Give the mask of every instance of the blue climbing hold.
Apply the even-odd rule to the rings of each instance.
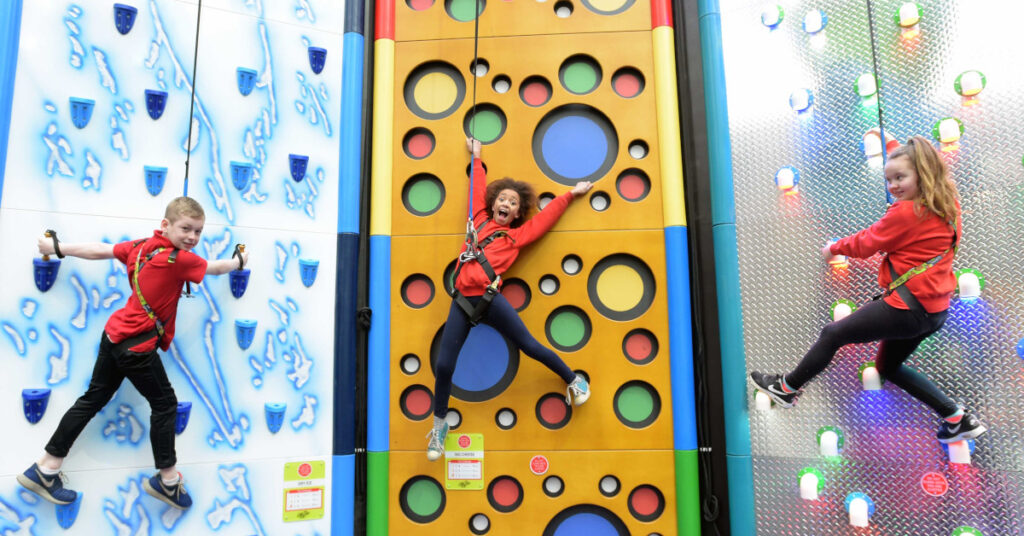
[[[302,181],[305,176],[309,158],[308,156],[293,154],[289,154],[290,172],[294,181],[298,182]]]
[[[133,27],[137,13],[137,8],[125,4],[115,3],[114,6],[114,20],[116,28],[120,34],[125,35],[129,33]]]
[[[321,73],[325,65],[327,50],[319,47],[309,47],[308,52],[311,69],[316,74]]]
[[[155,120],[159,119],[162,115],[164,111],[168,94],[164,91],[156,90],[145,90],[146,109],[151,118]]]
[[[249,269],[243,269],[239,270],[235,270],[229,273],[230,283],[230,287],[232,294],[235,298],[240,298],[245,292],[249,281],[250,271]]]
[[[81,129],[87,126],[91,118],[95,102],[94,100],[74,97],[70,97],[70,110],[72,123],[78,128]]]
[[[37,288],[42,292],[48,291],[54,285],[61,261],[58,259],[33,259],[34,269],[34,277]]]
[[[238,91],[244,96],[248,96],[254,88],[257,74],[257,71],[251,69],[239,67],[236,72]]]
[[[242,350],[247,350],[251,345],[253,341],[255,333],[255,329],[258,321],[245,319],[235,319],[235,330],[237,343]]]
[[[280,429],[283,423],[284,416],[286,409],[286,404],[282,403],[265,403],[265,416],[268,428],[271,433],[277,433]]]
[[[189,419],[192,406],[192,402],[178,402],[175,423],[175,433],[179,434],[183,433],[187,426]]]
[[[24,413],[28,421],[33,424],[38,423],[45,413],[48,403],[51,390],[47,388],[40,389],[22,389],[23,407]]]
[[[230,163],[231,176],[232,182],[236,189],[243,192],[249,185],[252,175],[253,165],[248,163],[232,161]]]
[[[318,269],[319,261],[310,259],[300,259],[299,262],[301,278],[303,283],[306,287],[311,287],[316,279]]]
[[[151,195],[156,196],[160,194],[164,186],[166,177],[167,169],[166,167],[162,167],[144,166],[144,176],[147,189]]]
[[[56,515],[57,521],[61,528],[68,529],[75,523],[79,512],[83,494],[78,491],[76,498],[72,503],[65,505],[56,505]]]

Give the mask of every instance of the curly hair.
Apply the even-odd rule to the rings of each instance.
[[[950,176],[948,167],[930,141],[920,136],[916,136],[908,140],[907,144],[896,148],[887,155],[890,160],[897,157],[907,157],[915,168],[918,178],[919,197],[915,201],[916,207],[924,207],[947,220],[952,220],[956,214],[956,200],[959,196],[956,188]]]
[[[525,182],[506,177],[499,180],[493,181],[487,185],[485,195],[485,203],[487,212],[489,217],[493,218],[493,207],[494,203],[501,191],[508,189],[516,192],[520,199],[518,216],[510,223],[510,227],[514,228],[520,226],[528,217],[533,208],[537,205],[537,196],[532,186]]]

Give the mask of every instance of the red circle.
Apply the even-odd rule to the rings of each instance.
[[[618,191],[622,197],[630,201],[642,198],[646,190],[646,185],[644,179],[638,175],[631,173],[622,176],[618,182]]]
[[[613,87],[615,92],[619,95],[626,98],[634,97],[639,94],[641,88],[641,84],[638,77],[631,73],[623,73],[613,79]]]
[[[658,510],[660,506],[660,501],[658,495],[653,488],[647,487],[642,487],[635,490],[630,496],[630,500],[632,508],[638,515],[646,517],[654,515]]]
[[[422,11],[429,8],[434,4],[433,0],[408,0],[408,5],[413,9],[417,11]]]
[[[494,501],[501,506],[506,507],[510,507],[516,504],[520,497],[519,487],[513,479],[508,477],[501,477],[496,480],[491,488]]]
[[[530,106],[540,106],[546,103],[550,96],[549,90],[543,83],[537,82],[531,82],[524,87],[522,93],[523,100]]]
[[[312,466],[308,463],[302,463],[298,469],[298,474],[303,477],[308,477],[312,472]]]
[[[517,283],[506,283],[502,288],[502,294],[514,309],[518,310],[526,303],[526,289],[521,285]]]
[[[556,425],[564,421],[567,416],[567,407],[563,399],[556,397],[548,397],[541,403],[540,414],[541,418],[548,424],[552,425]]]
[[[929,495],[938,497],[944,495],[948,490],[949,485],[945,477],[940,473],[934,472],[930,472],[923,475],[921,479],[921,485],[925,493]]]
[[[408,153],[414,158],[424,158],[430,154],[434,147],[434,141],[428,134],[421,132],[411,136],[408,140],[407,145]]]
[[[653,347],[651,339],[644,333],[635,333],[626,338],[625,348],[628,358],[633,361],[642,361],[650,357]]]
[[[405,289],[405,297],[408,302],[415,306],[422,306],[428,303],[432,298],[432,289],[429,283],[425,279],[417,278],[409,282]]]
[[[423,388],[410,390],[404,400],[406,409],[410,414],[417,415],[424,415],[429,412],[432,404],[432,398],[430,393],[424,389]]]
[[[531,458],[530,463],[530,469],[534,474],[539,475],[546,473],[549,467],[549,463],[546,457],[542,455],[536,455]]]
[[[470,446],[471,440],[467,435],[461,435],[458,439],[458,445],[462,448],[466,448]]]

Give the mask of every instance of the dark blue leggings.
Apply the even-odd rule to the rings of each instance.
[[[798,389],[826,368],[840,347],[848,344],[880,341],[875,363],[880,376],[895,384],[914,397],[930,406],[942,417],[950,416],[958,410],[956,403],[944,394],[924,375],[903,364],[923,340],[940,329],[946,320],[948,312],[926,313],[894,308],[880,299],[866,304],[844,319],[827,324],[822,330],[819,337],[799,363],[794,371],[785,376],[786,382],[792,389]]]
[[[568,384],[575,378],[575,374],[554,352],[537,341],[530,333],[517,313],[504,296],[497,294],[481,320],[511,341],[525,354],[543,364],[557,374]],[[434,415],[443,418],[447,413],[452,384],[452,379],[459,353],[467,337],[471,327],[466,314],[453,299],[441,339],[439,354],[435,364]],[[474,306],[482,298],[477,296],[467,298]]]

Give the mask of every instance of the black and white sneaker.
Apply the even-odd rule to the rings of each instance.
[[[988,430],[975,416],[965,413],[958,423],[952,424],[947,421],[943,421],[937,434],[938,441],[945,443],[953,443],[958,441],[977,438]]]
[[[774,401],[782,407],[789,408],[793,406],[798,396],[802,391],[787,392],[782,386],[782,375],[764,374],[755,370],[749,375],[758,390],[767,395]]]

